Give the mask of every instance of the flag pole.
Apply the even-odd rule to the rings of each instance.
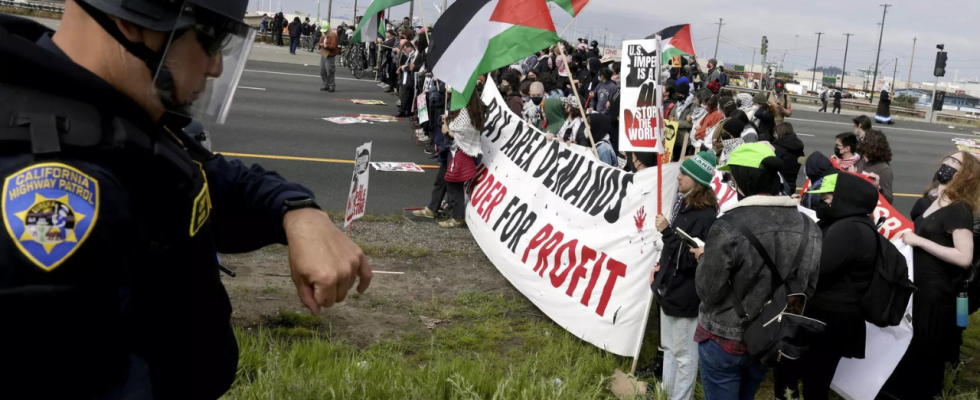
[[[423,1],[420,0],[418,3],[419,5],[420,16],[423,27],[425,29],[425,33],[428,45],[432,46],[431,45],[431,40],[429,34],[429,30],[425,22],[424,13],[422,3]]]
[[[582,116],[583,121],[586,127],[586,131],[591,145],[592,151],[596,158],[599,159],[595,143],[587,116],[581,103],[581,98],[578,93],[574,80],[574,78],[571,74],[570,68],[570,64],[565,53],[563,44],[559,41],[557,45],[560,54],[565,65],[566,71],[569,75],[568,78],[572,88],[573,92],[578,104],[578,108]]]
[[[657,104],[658,128],[661,133],[661,146],[666,145],[663,143],[664,121],[662,96],[661,81],[661,62],[662,58],[661,37],[658,35],[655,36],[656,45],[655,46],[657,53],[655,65],[656,94]],[[662,175],[662,155],[668,151],[665,147],[657,159],[658,186],[657,195],[657,209],[658,215],[662,215],[662,186],[663,182]]]
[[[583,7],[573,18],[569,23],[563,30],[559,36],[559,37],[563,37],[563,36],[572,25],[576,22],[578,17],[585,9],[590,3],[591,5],[591,1],[588,1]]]

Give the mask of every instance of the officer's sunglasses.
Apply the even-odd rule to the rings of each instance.
[[[183,31],[193,30],[196,38],[209,57],[214,57],[222,53],[222,51],[231,41],[236,31],[241,29],[240,24],[225,17],[200,7],[186,7],[184,12],[189,12],[194,20],[194,24]],[[176,38],[185,32],[177,32]]]

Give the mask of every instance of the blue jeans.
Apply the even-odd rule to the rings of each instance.
[[[702,384],[706,400],[753,400],[761,384],[765,378],[767,368],[753,359],[748,355],[735,355],[727,353],[724,349],[713,340],[707,340],[698,344],[699,350],[699,360]]]
[[[295,55],[295,52],[299,44],[300,37],[298,36],[290,36],[290,53],[294,53]]]

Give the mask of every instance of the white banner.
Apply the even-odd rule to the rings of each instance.
[[[344,226],[346,229],[349,224],[363,216],[365,212],[369,178],[369,169],[372,142],[368,142],[356,149],[355,156],[354,170],[352,178],[346,210]]]
[[[543,133],[526,124],[506,106],[494,83],[487,81],[482,98],[487,107],[486,127],[481,136],[483,164],[467,190],[466,222],[473,236],[497,269],[522,293],[555,322],[580,338],[615,354],[633,356],[641,342],[651,296],[649,274],[658,260],[662,245],[654,221],[657,211],[657,171],[654,167],[635,174],[610,167],[595,159],[588,148],[546,140]],[[664,207],[669,207],[676,189],[677,164],[662,169]]]
[[[660,39],[630,40],[623,42],[623,52],[626,57],[621,67],[621,97],[619,139],[619,151],[654,152],[663,153],[663,140],[662,117],[660,107],[662,103],[662,91],[659,83],[660,67]]]

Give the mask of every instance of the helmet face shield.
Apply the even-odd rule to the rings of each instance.
[[[153,87],[164,106],[168,111],[208,123],[224,123],[231,106],[233,97],[257,32],[243,23],[189,2],[185,2],[176,27],[170,35],[162,61],[154,78]]]

